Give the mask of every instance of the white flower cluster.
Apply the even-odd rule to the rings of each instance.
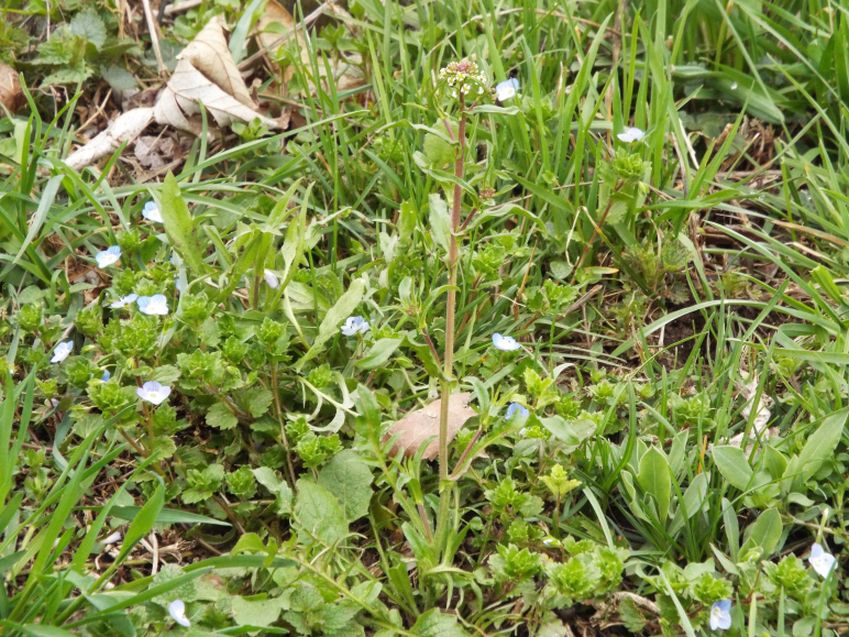
[[[458,62],[452,62],[439,71],[439,79],[453,99],[457,99],[462,96],[472,101],[485,95],[489,90],[486,79],[475,62],[468,59],[464,59]]]

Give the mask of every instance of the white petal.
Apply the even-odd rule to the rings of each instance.
[[[168,612],[174,621],[180,625],[187,628],[192,626],[185,613],[185,604],[182,600],[178,599],[168,603]]]
[[[152,201],[148,201],[145,205],[142,211],[142,216],[147,220],[159,223],[163,223],[163,219],[160,211],[156,203]]]
[[[814,544],[812,548],[812,552],[809,561],[812,567],[821,577],[826,578],[835,566],[836,562],[834,555],[824,551],[820,545]]]
[[[157,294],[152,296],[146,296],[138,297],[137,302],[139,309],[143,314],[150,315],[167,315],[169,311],[167,304],[167,300],[165,296],[161,294]]]
[[[617,138],[621,141],[629,143],[642,140],[645,136],[645,132],[639,128],[633,127],[627,127],[622,133],[617,134]]]
[[[279,286],[279,280],[275,273],[271,270],[265,269],[263,274],[266,284],[273,289],[277,289]]]
[[[503,335],[499,333],[495,333],[492,337],[493,346],[497,349],[503,351],[514,351],[520,349],[521,345],[512,337]]]
[[[515,78],[510,78],[508,80],[498,83],[495,88],[496,99],[500,102],[506,101],[515,97],[519,88],[519,81]]]
[[[122,539],[122,535],[120,531],[116,531],[101,540],[102,545],[108,545],[115,544]]]
[[[113,302],[108,306],[113,309],[119,309],[124,307],[136,301],[139,295],[132,293],[131,294],[121,297],[116,301]]]
[[[51,363],[59,363],[65,360],[70,355],[73,350],[73,341],[69,340],[60,343],[55,347],[53,356],[51,359]]]

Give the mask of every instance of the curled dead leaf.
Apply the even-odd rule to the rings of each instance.
[[[433,460],[438,455],[438,442],[441,399],[436,399],[424,407],[413,411],[394,423],[387,432],[386,439],[394,439],[392,453],[397,453],[400,449],[408,456],[413,456],[424,443],[428,443],[422,457],[427,460]],[[462,427],[476,413],[467,405],[471,399],[471,393],[458,392],[451,395],[449,399],[448,418],[448,439],[450,443]]]
[[[0,115],[4,108],[14,113],[24,104],[25,100],[17,71],[13,68],[5,64],[0,63],[0,106]]]
[[[123,143],[133,141],[151,121],[170,126],[198,135],[201,131],[200,111],[202,105],[221,127],[236,121],[249,122],[256,118],[269,128],[275,129],[279,127],[277,122],[259,113],[229,51],[221,20],[216,17],[211,20],[189,45],[181,52],[174,72],[152,108],[137,108],[126,112],[113,121],[108,128],[70,156],[66,162],[73,168],[79,169],[114,151]]]

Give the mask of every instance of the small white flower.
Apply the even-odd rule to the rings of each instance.
[[[158,205],[152,200],[145,203],[142,212],[142,217],[148,220],[159,223],[163,223],[163,219]]]
[[[109,545],[116,544],[121,541],[122,535],[120,531],[116,531],[101,540],[101,544],[105,545]]]
[[[279,286],[279,280],[275,273],[269,269],[265,269],[263,275],[265,281],[267,285],[273,289],[277,289]]]
[[[73,350],[73,340],[67,340],[61,342],[55,347],[53,356],[51,359],[51,363],[59,363],[65,360],[70,355]]]
[[[180,625],[187,628],[191,626],[191,623],[187,617],[185,604],[181,599],[176,599],[168,604],[168,613],[175,622]]]
[[[502,351],[515,351],[521,348],[521,346],[512,336],[505,336],[499,333],[494,333],[492,336],[492,343],[495,348]]]
[[[94,257],[97,263],[98,268],[103,269],[112,265],[119,261],[121,254],[121,247],[114,245],[102,251],[97,252]]]
[[[639,128],[633,127],[627,127],[622,133],[617,134],[617,138],[621,141],[629,143],[642,140],[645,136],[645,132]]]
[[[369,331],[370,327],[369,323],[361,316],[352,316],[347,319],[345,323],[341,328],[342,335],[351,336],[358,334],[364,334]]]
[[[137,388],[136,392],[139,398],[154,405],[158,405],[167,399],[171,392],[171,388],[169,386],[165,386],[156,381],[149,381],[144,383],[142,387]]]
[[[822,577],[826,578],[834,567],[836,563],[836,557],[829,553],[818,543],[814,543],[811,548],[811,553],[808,560],[813,569]]]
[[[142,296],[137,298],[137,304],[139,309],[143,314],[150,315],[158,315],[163,316],[169,313],[166,297],[162,293],[150,296]]]
[[[515,97],[519,89],[520,84],[517,78],[511,78],[497,84],[495,88],[495,93],[496,99],[500,102],[504,102]]]
[[[712,630],[727,630],[731,627],[732,621],[730,613],[731,607],[731,600],[726,599],[715,602],[711,607],[709,625]]]
[[[138,295],[132,292],[131,294],[121,297],[116,301],[113,302],[108,306],[113,309],[119,309],[124,307],[134,302],[138,299]]]

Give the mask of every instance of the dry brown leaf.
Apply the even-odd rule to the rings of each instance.
[[[261,47],[269,51],[274,51],[286,41],[287,35],[294,27],[294,20],[291,14],[275,0],[269,0],[256,25],[256,36]]]
[[[200,133],[200,123],[193,116],[200,113],[200,102],[220,126],[225,126],[234,121],[250,121],[257,117],[268,127],[277,129],[277,122],[264,116],[253,108],[245,105],[227,93],[196,69],[187,60],[180,60],[167,86],[160,95],[154,108],[156,122],[165,125],[170,125],[196,134]]]
[[[225,92],[249,108],[256,108],[245,83],[233,59],[226,40],[220,17],[216,16],[210,20],[191,42],[185,47],[177,57],[178,61],[184,60]]]
[[[0,116],[4,108],[14,113],[24,104],[25,100],[17,71],[13,68],[5,64],[0,63]]]
[[[199,102],[209,112],[220,126],[226,126],[235,120],[248,121],[258,118],[268,127],[277,128],[277,123],[258,112],[238,71],[227,46],[220,20],[216,17],[212,19],[178,57],[178,63],[166,87],[160,95],[155,106],[155,118],[158,123],[172,126],[196,134],[200,134],[200,123],[193,116],[200,113]],[[202,69],[207,69],[210,73],[204,73]]]
[[[411,412],[393,424],[387,432],[387,439],[394,439],[392,453],[402,450],[408,456],[413,456],[424,443],[429,441],[422,457],[427,460],[433,460],[438,455],[438,441],[441,399],[437,399],[424,407]],[[448,418],[448,439],[450,443],[462,427],[475,413],[468,405],[471,398],[471,393],[459,392],[451,395],[449,399]]]
[[[134,148],[134,155],[142,167],[148,170],[158,171],[163,168],[176,158],[181,155],[182,150],[174,137],[168,136],[141,135],[137,138]]]
[[[201,134],[200,108],[201,103],[221,127],[236,121],[248,122],[258,117],[269,128],[279,128],[278,123],[258,112],[230,54],[220,19],[212,19],[178,57],[178,63],[167,85],[160,93],[152,108],[137,108],[126,112],[113,121],[108,128],[70,156],[66,162],[75,169],[79,169],[114,151],[121,143],[133,141],[153,119],[161,125],[169,125],[196,135]]]

